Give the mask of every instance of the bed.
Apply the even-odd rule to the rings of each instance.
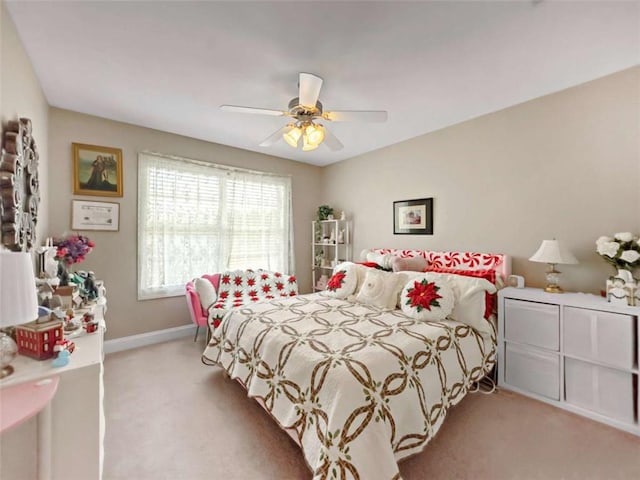
[[[351,295],[337,295],[330,291],[260,302],[230,311],[214,331],[202,357],[204,363],[221,367],[245,387],[249,396],[257,400],[300,446],[314,479],[400,480],[397,462],[422,450],[440,428],[450,407],[461,401],[472,385],[482,379],[494,366],[496,351],[495,316],[485,315],[485,307],[495,289],[482,275],[489,272],[497,284],[509,274],[510,265],[508,256],[476,253],[377,249],[376,255],[425,258],[434,272],[369,273],[374,270],[351,264],[337,267],[334,273],[349,272],[340,278],[342,287],[349,283],[349,276],[358,280]],[[385,274],[385,282],[403,284],[395,298],[405,309],[364,302],[360,294],[374,284],[367,279]],[[415,305],[408,305],[418,294],[421,285],[438,298],[429,313],[423,308],[419,313],[430,315],[429,319],[415,318]],[[440,307],[447,308],[447,296],[452,298],[453,309],[446,317],[434,318]],[[473,293],[473,309],[462,285],[477,285]],[[473,273],[460,275],[460,270]]]

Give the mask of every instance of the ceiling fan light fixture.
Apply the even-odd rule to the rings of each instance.
[[[308,143],[314,145],[318,146],[323,142],[325,135],[324,129],[323,125],[319,124],[315,124],[311,122],[305,129],[305,136]]]
[[[259,144],[260,147],[270,147],[282,138],[294,149],[300,148],[304,151],[311,151],[317,149],[323,142],[333,152],[340,150],[345,147],[330,130],[315,121],[345,122],[350,121],[383,122],[387,120],[387,111],[354,111],[346,110],[325,112],[319,96],[323,81],[321,77],[309,73],[299,72],[298,96],[290,100],[287,111],[232,105],[221,105],[220,109],[224,111],[288,117],[290,122],[277,130]]]
[[[302,129],[299,127],[292,124],[292,128],[287,132],[283,134],[283,139],[292,147],[297,149],[299,141],[302,134]]]
[[[319,145],[319,143],[310,143],[307,135],[305,134],[303,137],[303,144],[302,151],[311,151],[317,149]]]

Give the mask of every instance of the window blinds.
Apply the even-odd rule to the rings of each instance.
[[[183,294],[185,282],[197,276],[229,269],[259,268],[293,274],[293,239],[290,177],[245,170],[155,154],[139,153],[138,165],[138,297],[142,299]]]

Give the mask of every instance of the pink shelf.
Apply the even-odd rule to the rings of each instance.
[[[59,380],[59,376],[53,376],[41,380],[37,380],[6,387],[0,388],[0,433],[14,427],[36,415],[49,403],[55,394],[58,386]]]

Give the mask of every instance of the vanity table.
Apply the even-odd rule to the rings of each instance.
[[[25,356],[19,356],[13,361],[14,373],[0,381],[0,413],[3,417],[12,411],[4,407],[12,401],[12,396],[24,389],[30,384],[37,384],[47,379],[58,378],[57,390],[44,410],[45,416],[39,413],[37,424],[34,420],[6,429],[0,437],[0,479],[48,478],[42,474],[47,470],[47,452],[42,452],[43,442],[50,434],[50,471],[47,477],[56,480],[99,480],[102,474],[104,423],[103,400],[103,339],[105,327],[104,318],[106,300],[102,297],[93,308],[94,318],[100,322],[96,332],[69,338],[76,344],[66,367],[52,368],[52,360],[38,361]],[[51,432],[43,432],[47,427],[47,415]]]

